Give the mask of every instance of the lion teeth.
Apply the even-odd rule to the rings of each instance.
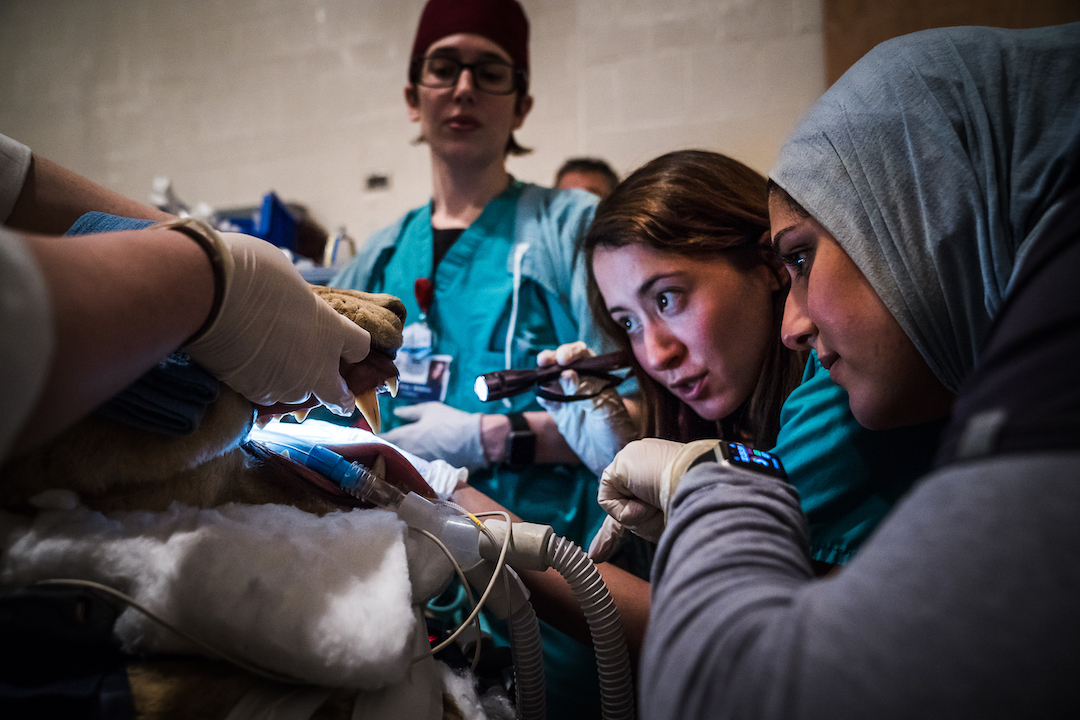
[[[283,414],[266,414],[268,415],[257,416],[255,424],[259,429],[263,429],[270,423],[278,420],[283,417]]]
[[[310,412],[310,408],[295,411],[290,414],[295,418],[298,423],[302,423],[308,416]]]
[[[379,405],[375,390],[369,390],[356,397],[356,406],[361,412],[367,422],[373,433],[378,434],[381,427],[381,419]]]
[[[398,389],[398,383],[399,379],[397,375],[387,378],[386,383],[385,383],[391,396],[392,397],[396,397]]]

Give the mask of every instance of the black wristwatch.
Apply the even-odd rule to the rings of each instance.
[[[523,414],[519,412],[506,414],[511,426],[511,431],[506,440],[504,464],[509,467],[519,467],[534,464],[536,455],[536,435],[531,429]]]
[[[722,440],[716,447],[705,452],[690,464],[689,469],[706,462],[716,462],[759,472],[786,480],[786,473],[779,458],[771,453],[754,449],[740,443]]]

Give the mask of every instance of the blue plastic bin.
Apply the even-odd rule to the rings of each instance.
[[[288,208],[272,190],[263,197],[258,227],[254,234],[259,237],[277,246],[291,251],[295,251],[298,226],[298,220]]]

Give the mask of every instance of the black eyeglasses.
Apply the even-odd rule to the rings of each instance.
[[[518,78],[524,76],[524,71],[516,68],[512,65],[501,61],[485,61],[473,63],[464,63],[454,58],[445,56],[429,56],[421,59],[420,71],[416,82],[423,86],[433,88],[447,88],[455,86],[459,80],[462,70],[466,69],[470,71],[473,84],[479,90],[490,94],[505,95],[512,94],[518,88]]]

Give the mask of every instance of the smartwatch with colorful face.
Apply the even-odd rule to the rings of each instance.
[[[720,441],[716,447],[708,451],[695,460],[690,466],[691,468],[705,462],[715,462],[763,473],[777,478],[786,479],[786,473],[779,458],[771,453],[751,448],[740,443],[729,441]]]

